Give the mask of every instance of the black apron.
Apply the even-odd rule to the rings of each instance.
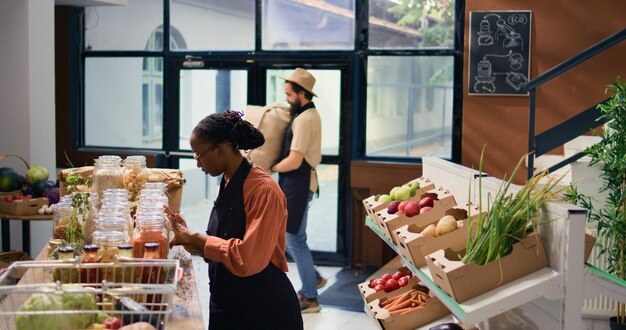
[[[304,214],[307,208],[311,176],[311,166],[303,159],[302,163],[298,169],[288,172],[283,172],[279,173],[279,184],[287,199],[288,218],[286,232],[293,234],[297,234]],[[293,120],[302,112],[314,107],[314,103],[310,102],[304,108],[304,110],[299,113],[292,119],[287,128],[284,137],[281,152],[279,159],[281,160],[287,157],[291,151],[290,149],[293,138],[293,132],[292,128]]]
[[[246,277],[240,277],[233,274],[221,263],[209,259],[210,296],[209,329],[303,329],[303,323],[299,307],[298,299],[291,283],[285,273],[269,262],[268,266],[259,273]],[[244,159],[241,165],[226,187],[224,178],[221,182],[219,195],[214,205],[207,228],[207,235],[220,237],[224,239],[235,238],[243,239],[246,228],[246,217],[243,199],[243,184],[251,168],[249,162]]]

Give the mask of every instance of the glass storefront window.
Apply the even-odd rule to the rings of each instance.
[[[90,57],[85,59],[85,146],[121,147],[128,148],[158,149],[162,148],[163,80],[162,71],[154,70],[154,66],[146,63],[156,63],[160,58],[150,57],[140,58],[96,58]]]
[[[171,0],[170,5],[171,38],[175,39],[178,35],[186,41],[185,47],[178,47],[177,50],[212,50],[217,51],[254,50],[255,46],[255,1],[248,0],[213,1],[209,0]]]
[[[151,35],[155,30],[163,25],[163,0],[128,0],[128,4],[124,6],[101,6],[85,7],[84,25],[85,29],[85,50],[152,50],[159,51],[163,49],[163,37],[161,33],[151,47],[147,47]]]
[[[415,157],[432,156],[451,158],[453,94],[453,56],[423,56],[419,57],[375,56],[368,59],[368,69],[366,136],[366,156],[382,156]]]
[[[237,70],[221,69],[219,70],[207,69],[205,70],[181,70],[180,79],[180,127],[179,148],[183,150],[190,150],[189,140],[192,130],[201,119],[211,114],[229,109],[239,111],[243,111],[245,107],[247,99],[247,70]]]
[[[451,49],[455,46],[453,42],[454,32],[454,20],[455,0],[413,0],[403,1],[381,0],[369,0],[369,48],[374,49],[405,49],[440,48]]]
[[[262,46],[263,50],[349,50],[354,49],[354,22],[355,0],[302,1],[298,0],[263,0],[262,7],[263,37]]]

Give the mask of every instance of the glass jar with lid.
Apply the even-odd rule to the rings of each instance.
[[[94,244],[99,245],[98,255],[101,263],[114,263],[118,254],[118,247],[123,244],[128,244],[129,242],[126,234],[115,231],[94,231],[93,238]],[[113,281],[114,275],[114,267],[105,267],[103,276],[106,281]]]
[[[109,203],[105,202],[102,206],[100,210],[99,216],[103,216],[107,214],[121,214],[127,222],[130,230],[134,228],[134,222],[131,215],[131,210],[129,202],[123,203]]]
[[[115,214],[104,214],[98,217],[97,224],[97,230],[102,231],[114,231],[119,232],[124,234],[125,236],[124,240],[130,243],[130,239],[133,232],[130,228],[128,222],[121,214],[117,213]]]
[[[74,254],[74,248],[70,246],[61,246],[58,250],[58,259],[63,261],[63,264],[54,268],[53,277],[54,282],[59,281],[62,283],[77,283],[79,279],[79,273]]]
[[[103,279],[103,272],[101,267],[91,267],[87,265],[82,265],[80,271],[80,283],[86,283],[93,284],[100,283]],[[83,254],[81,262],[83,264],[92,264],[100,262],[100,258],[98,255],[99,246],[97,245],[89,244],[84,246],[83,250]]]
[[[67,201],[60,202],[54,205],[53,209],[52,228],[53,229],[52,236],[53,239],[66,239],[66,234],[71,221],[72,211],[71,201]]]
[[[115,268],[115,277],[114,281],[117,282],[128,283],[132,283],[136,282],[135,273],[135,266],[124,266],[123,263],[131,261],[133,257],[133,245],[129,244],[123,244],[118,247],[118,256],[119,264]]]
[[[104,155],[95,160],[95,166],[93,174],[93,184],[95,193],[102,199],[104,195],[104,191],[108,189],[115,189],[124,188],[123,179],[123,174],[121,164],[121,159],[119,156],[109,155]]]
[[[84,240],[86,244],[91,244],[93,239],[92,235],[96,228],[96,220],[98,213],[99,203],[99,199],[97,194],[91,194],[88,198],[88,213],[84,220],[83,227],[83,234]]]
[[[166,184],[163,182],[148,182],[143,185],[142,190],[156,190],[160,191],[164,196],[167,190],[167,184]]]
[[[149,173],[146,164],[146,160],[145,156],[138,155],[136,156],[129,156],[124,160],[123,177],[123,186],[129,193],[129,201],[135,201],[141,189],[148,180]]]
[[[144,253],[144,247],[146,243],[159,243],[159,255],[160,259],[167,259],[169,251],[169,236],[164,224],[164,216],[152,215],[138,215],[136,219],[136,226],[133,237],[133,253],[136,258],[142,258]]]

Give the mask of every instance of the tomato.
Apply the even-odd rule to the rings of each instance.
[[[385,288],[385,286],[381,284],[379,284],[375,286],[374,289],[376,292],[383,291]]]
[[[399,288],[400,287],[398,283],[399,282],[394,279],[388,279],[384,287],[384,291],[387,292],[391,292]]]
[[[398,280],[405,275],[400,271],[396,271],[398,272],[395,272],[392,276],[393,279]]]
[[[383,275],[382,275],[381,279],[385,280],[385,281],[392,278],[392,275],[387,273]]]
[[[397,282],[400,287],[403,287],[407,285],[409,280],[405,277],[400,277],[402,278],[399,278]]]
[[[115,317],[110,317],[106,319],[105,318],[104,323],[105,329],[117,329],[121,328],[122,324],[121,320],[119,318]]]
[[[385,280],[381,278],[382,279],[375,279],[373,282],[373,284],[374,286],[379,285],[385,285],[386,281],[387,280]]]

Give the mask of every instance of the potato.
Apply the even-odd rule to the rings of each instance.
[[[426,237],[435,237],[437,236],[435,224],[429,224],[420,234],[421,236]]]
[[[436,227],[436,235],[439,236],[446,234],[453,231],[457,229],[457,219],[450,215],[446,215],[439,220]]]

